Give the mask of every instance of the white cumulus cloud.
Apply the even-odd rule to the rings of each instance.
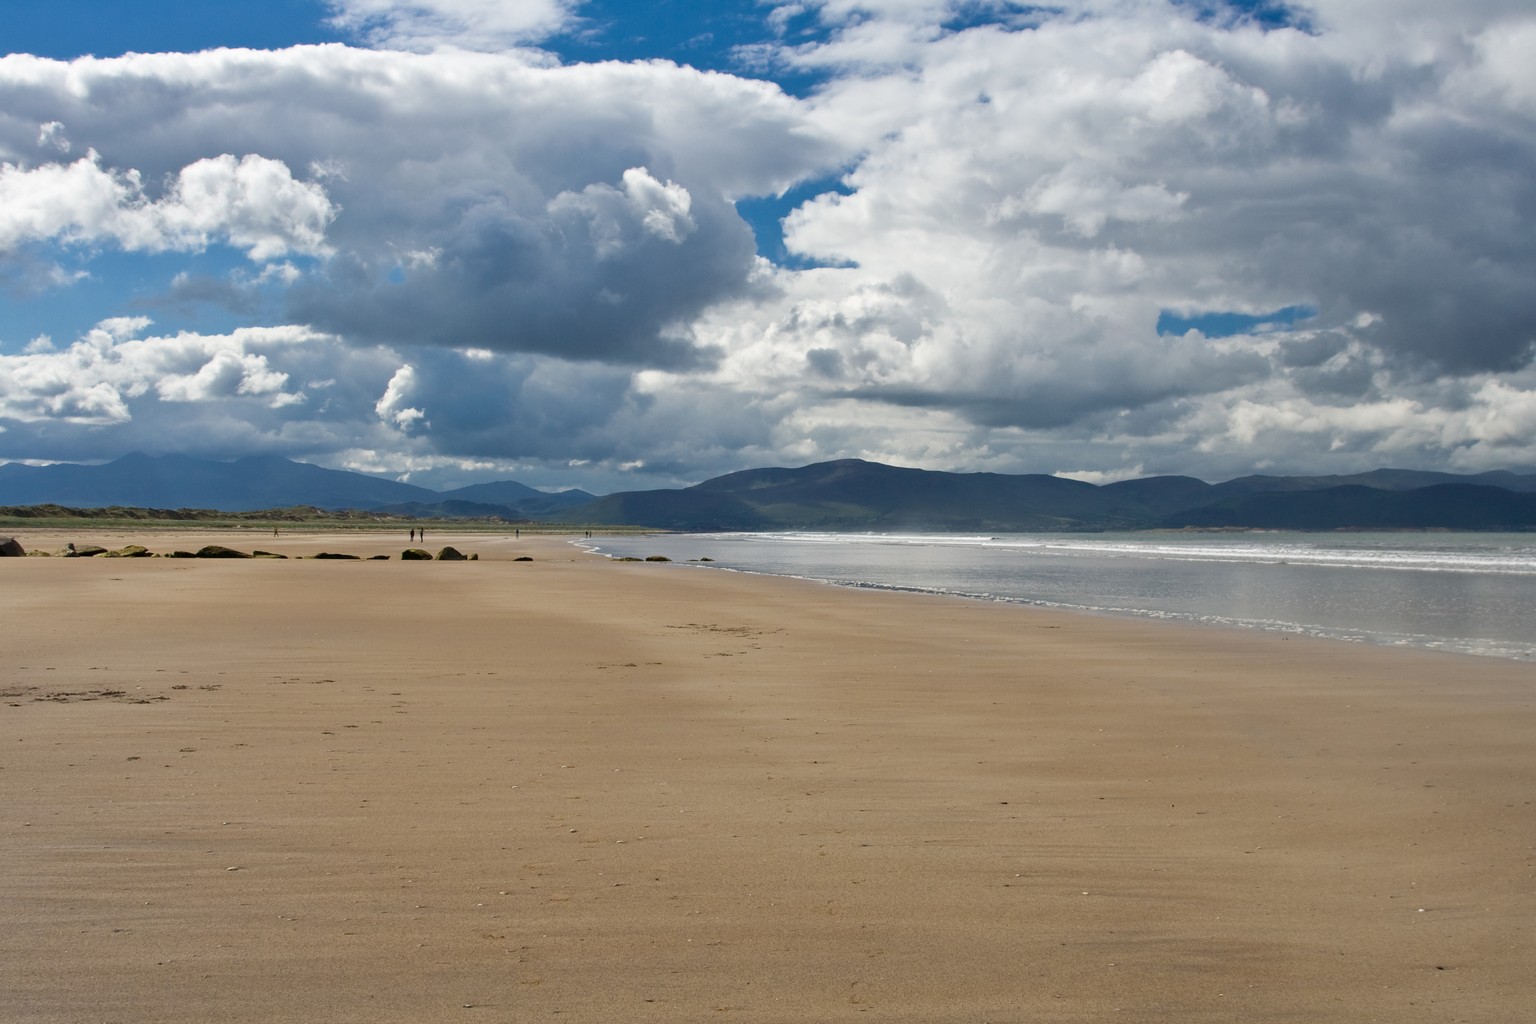
[[[0,162],[0,249],[11,249],[25,243],[51,240],[85,244],[111,242],[128,251],[154,252],[201,249],[216,241],[244,250],[251,260],[266,261],[292,253],[319,255],[326,253],[325,229],[337,212],[318,185],[296,181],[284,163],[251,154],[238,159],[228,154],[199,160],[180,169],[161,198],[151,198],[139,171],[106,169],[95,151],[71,164],[47,164],[31,168]]]
[[[35,346],[18,355],[0,355],[0,419],[32,424],[57,419],[71,424],[102,425],[125,423],[133,419],[133,406],[146,403],[208,403],[247,400],[270,410],[304,401],[302,393],[289,390],[289,375],[271,366],[270,356],[321,338],[313,332],[290,328],[246,328],[221,336],[181,334],[166,337],[142,336],[151,325],[147,317],[106,320],[65,349]]]
[[[380,420],[403,430],[408,430],[424,421],[425,414],[423,410],[407,405],[416,389],[416,372],[414,367],[406,365],[400,367],[390,379],[382,395],[375,406],[375,411]]]

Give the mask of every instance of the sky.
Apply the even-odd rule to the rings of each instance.
[[[1216,0],[1064,0],[1042,7],[1002,0],[401,0],[7,0],[0,56],[0,461],[98,462],[136,451],[223,459],[266,453],[443,488],[497,479],[597,492],[686,485],[737,469],[858,458],[936,470],[1058,474],[1097,483],[1148,475],[1342,474],[1386,466],[1469,472],[1536,469],[1536,11],[1527,0],[1324,0],[1294,5]]]

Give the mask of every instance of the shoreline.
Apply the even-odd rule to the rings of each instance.
[[[0,974],[15,1021],[413,1021],[450,1019],[947,1021],[1512,1020],[1535,1000],[1531,834],[1536,823],[1536,677],[1516,662],[819,584],[747,573],[687,573],[585,553],[563,538],[456,538],[481,561],[447,564],[5,559],[0,603],[15,656],[0,714],[0,884],[14,924],[0,940]],[[334,536],[293,540],[294,549],[344,544]]]
[[[919,560],[944,549],[988,551],[995,557],[1028,550],[1072,549],[1085,543],[1074,534],[1033,534],[981,539],[960,535],[770,535],[715,535],[716,546],[673,537],[658,538],[654,549],[679,561],[711,563],[709,568],[814,581],[851,588],[922,594],[1148,622],[1176,622],[1365,644],[1390,649],[1434,651],[1536,664],[1536,634],[1516,611],[1536,597],[1536,578],[1527,553],[1523,571],[1510,573],[1452,564],[1441,567],[1458,575],[1416,574],[1381,576],[1382,570],[1415,567],[1414,561],[1441,557],[1409,548],[1400,553],[1405,559],[1371,565],[1372,554],[1362,561],[1351,541],[1336,547],[1289,551],[1295,537],[1264,541],[1282,547],[1256,556],[1253,551],[1182,549],[1172,558],[1153,541],[1142,551],[1140,533],[1108,537],[1109,550],[1143,566],[1140,575],[1177,574],[1187,562],[1248,564],[1248,579],[1217,578],[1199,581],[1216,594],[1225,586],[1239,601],[1163,599],[1153,589],[1139,599],[1120,588],[1142,585],[1122,570],[1119,578],[1095,582],[1092,568],[1072,587],[1031,585],[1032,573],[1057,574],[1057,566],[1025,559],[1006,574],[991,573],[941,555],[925,569],[908,569],[885,558],[853,553],[874,550],[915,550]],[[1337,613],[1343,593],[1312,593],[1314,604],[1247,600],[1267,586],[1295,589],[1301,580],[1274,580],[1274,572],[1310,572],[1331,567],[1349,569],[1377,583],[1355,585],[1349,597],[1363,610],[1381,598],[1392,613],[1361,616],[1316,614],[1316,600],[1332,601]],[[1470,609],[1444,593],[1395,591],[1400,581],[1420,576],[1425,579],[1476,578],[1484,589]],[[641,553],[643,541],[632,537],[595,538],[588,547],[617,556]],[[826,557],[811,554],[824,542],[835,541],[834,552]],[[1321,587],[1328,579],[1319,575],[1306,582]],[[685,557],[705,550],[718,558]],[[1192,594],[1196,580],[1185,581],[1185,595]],[[776,549],[781,539],[788,554]]]

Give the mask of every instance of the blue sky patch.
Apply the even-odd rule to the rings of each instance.
[[[226,0],[138,0],[130,5],[122,0],[53,0],[47,3],[6,1],[0,37],[0,49],[7,53],[26,53],[65,60],[85,55],[112,57],[128,53],[186,52],[224,47],[280,48],[298,44],[340,41],[342,37],[324,23],[331,13],[322,0],[265,0],[255,3]]]
[[[1193,329],[1208,338],[1220,338],[1294,327],[1298,322],[1316,315],[1317,310],[1304,304],[1282,308],[1266,314],[1254,315],[1222,311],[1183,315],[1167,310],[1161,311],[1157,323],[1158,336],[1180,336]]]
[[[831,193],[850,195],[854,190],[843,183],[841,177],[827,177],[801,183],[779,196],[745,198],[737,200],[735,204],[738,213],[751,227],[756,239],[758,254],[776,265],[790,269],[808,269],[830,265],[787,251],[783,231],[783,219],[802,204],[822,194]]]
[[[829,77],[827,72],[788,67],[779,62],[763,63],[756,48],[777,38],[765,23],[766,7],[755,0],[660,0],[638,5],[615,0],[588,0],[577,9],[578,24],[571,30],[540,45],[569,63],[599,60],[668,60],[695,68],[773,81],[791,95],[807,96]],[[792,45],[825,40],[829,32],[812,13],[801,12],[786,19],[782,41]]]
[[[114,247],[79,249],[69,246],[44,248],[64,273],[87,275],[21,301],[4,301],[12,297],[0,292],[5,308],[0,321],[0,352],[18,352],[40,336],[49,336],[57,347],[67,347],[102,320],[102,309],[110,309],[115,316],[147,316],[155,323],[151,333],[168,336],[182,330],[215,334],[246,326],[281,322],[272,300],[276,290],[256,283],[263,269],[229,246],[213,245],[200,252],[130,253]],[[298,257],[290,261],[302,267],[312,264],[310,260]]]
[[[1226,23],[1235,21],[1255,24],[1266,30],[1292,28],[1311,32],[1312,25],[1306,12],[1285,3],[1271,0],[1175,0],[1174,2],[1195,12],[1199,20]]]

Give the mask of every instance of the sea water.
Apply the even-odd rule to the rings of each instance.
[[[612,557],[662,555],[686,565],[796,577],[849,586],[905,590],[1113,614],[1164,618],[1536,661],[1536,535],[1475,533],[1190,533],[1008,534],[998,535],[801,533],[738,533],[604,537],[586,543]]]

